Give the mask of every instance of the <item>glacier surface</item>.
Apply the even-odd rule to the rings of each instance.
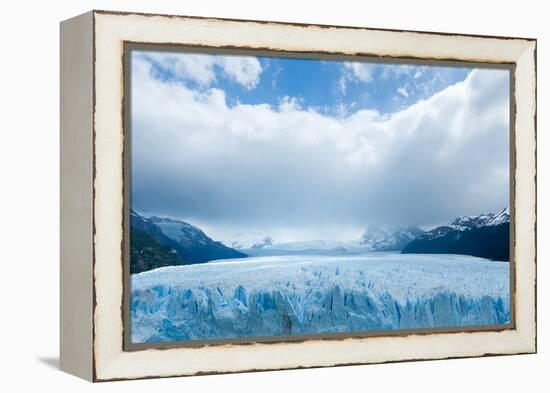
[[[382,253],[371,253],[357,256],[275,256],[214,261],[206,264],[168,267],[131,275],[131,338],[133,343],[268,336],[280,336],[325,333],[503,324],[510,321],[509,263],[492,261],[468,256]]]

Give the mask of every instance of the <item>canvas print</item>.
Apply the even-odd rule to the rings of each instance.
[[[510,69],[467,64],[387,63],[357,58],[333,59],[182,51],[139,47],[129,52],[128,104],[129,188],[128,306],[130,342],[137,344],[208,342],[219,340],[283,340],[308,337],[458,329],[503,329],[511,324],[510,197]]]

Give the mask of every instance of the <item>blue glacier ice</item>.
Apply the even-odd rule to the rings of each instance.
[[[380,253],[351,256],[284,256],[249,258],[218,261],[197,265],[167,267],[132,275],[131,282],[131,309],[132,339],[133,343],[267,336],[280,336],[325,333],[503,324],[510,321],[509,263],[492,261],[468,256]]]

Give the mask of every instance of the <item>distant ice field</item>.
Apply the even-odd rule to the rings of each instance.
[[[509,263],[459,255],[419,254],[406,254],[376,252],[362,255],[326,256],[273,256],[214,261],[205,264],[162,268],[131,276],[131,338],[134,343],[276,336],[424,328],[436,328],[503,324],[509,322],[510,312]]]

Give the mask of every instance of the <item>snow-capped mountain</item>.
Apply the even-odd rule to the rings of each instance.
[[[446,225],[440,226],[426,232],[421,236],[419,236],[419,240],[429,240],[444,236],[448,233],[453,231],[460,232],[466,232],[473,229],[485,227],[491,227],[509,223],[510,216],[508,208],[506,208],[496,214],[490,213],[481,214],[476,216],[465,216],[456,218]]]
[[[163,217],[152,216],[148,220],[160,228],[163,233],[183,246],[188,245],[202,244],[203,245],[213,242],[202,230],[190,224],[179,220]]]
[[[499,260],[509,260],[509,226],[510,214],[507,207],[498,213],[487,213],[474,216],[467,216],[456,218],[446,225],[440,226],[424,233],[408,244],[401,252],[406,253],[445,253],[470,255]]]
[[[238,250],[249,249],[255,249],[262,248],[266,246],[270,246],[275,243],[274,239],[270,235],[263,233],[258,232],[254,232],[248,233],[240,232],[235,234],[228,239],[221,241],[227,246]]]
[[[384,228],[376,226],[369,226],[363,235],[360,241],[360,244],[373,251],[400,251],[409,243],[424,232],[423,230],[415,226],[391,228]]]
[[[132,274],[146,271],[162,267],[183,265],[187,264],[178,251],[180,247],[176,242],[165,235],[158,227],[131,210],[130,215],[131,220],[130,235],[130,271]]]
[[[188,264],[201,263],[216,259],[237,258],[247,257],[246,255],[210,238],[200,229],[188,223],[170,218],[156,217],[145,218],[133,210],[130,213],[131,234],[130,239],[131,247],[138,248],[137,241],[142,241],[143,252],[151,250],[152,246],[155,253],[155,260],[138,269],[140,271],[152,269],[166,265],[166,253],[162,259],[160,255],[162,249],[171,254],[175,254],[181,258],[177,264]]]
[[[305,255],[309,254],[326,255],[358,254],[371,251],[365,247],[361,245],[359,241],[345,241],[323,240],[313,240],[311,241],[300,241],[280,243],[275,243],[245,250],[243,251],[249,255],[257,256],[264,255]]]
[[[462,231],[474,228],[486,226],[492,226],[499,225],[503,223],[508,223],[510,218],[509,209],[505,208],[496,214],[490,213],[481,214],[476,216],[466,216],[457,218],[450,222],[448,226],[438,227],[440,228],[444,228],[448,227],[455,230]]]
[[[399,251],[419,235],[423,233],[421,229],[416,227],[398,228],[383,228],[369,225],[368,229],[359,240],[340,241],[338,240],[316,240],[285,242],[273,242],[271,238],[267,237],[264,242],[245,248],[240,248],[247,254],[252,256],[269,255],[303,255],[307,254],[326,255],[360,254],[375,251]]]
[[[274,243],[274,241],[272,237],[270,236],[265,236],[264,238],[259,241],[254,243],[250,248],[262,248],[272,246]]]

